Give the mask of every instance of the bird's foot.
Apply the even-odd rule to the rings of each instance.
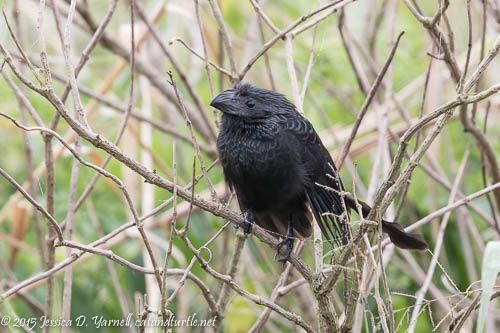
[[[252,211],[250,210],[248,210],[243,213],[244,223],[243,230],[245,235],[247,235],[251,232],[254,221],[254,216]]]
[[[281,242],[278,244],[276,253],[274,258],[275,262],[276,260],[280,262],[286,262],[289,258],[292,252],[294,243],[294,238],[289,235],[287,235],[285,239]],[[287,248],[285,253],[283,257],[278,257],[281,249],[285,244]]]

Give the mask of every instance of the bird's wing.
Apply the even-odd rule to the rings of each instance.
[[[324,236],[329,240],[333,240],[338,244],[345,244],[349,238],[348,219],[345,207],[342,201],[340,193],[343,189],[343,185],[339,178],[333,161],[329,153],[321,141],[318,135],[309,121],[297,113],[296,116],[287,118],[284,125],[291,140],[297,142],[297,158],[301,161],[304,173],[303,182],[306,189],[306,193],[311,209],[318,224]]]

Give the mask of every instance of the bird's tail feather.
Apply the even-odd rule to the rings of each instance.
[[[382,232],[387,233],[392,243],[398,247],[402,249],[406,249],[423,250],[427,249],[428,247],[422,235],[414,233],[407,233],[401,225],[396,222],[390,222],[382,219]],[[361,207],[363,215],[367,216],[371,212],[371,207],[364,202],[357,200]],[[349,196],[345,196],[345,201],[348,208],[352,209],[356,209],[356,203],[353,197]]]
[[[427,245],[422,235],[414,233],[409,233],[405,232],[402,226],[395,222],[389,222],[385,220],[382,220],[382,229],[384,233],[387,233],[392,243],[398,247],[402,249],[407,249],[426,250],[428,246]]]
[[[333,241],[339,246],[347,243],[349,238],[349,226],[347,214],[344,214],[344,210],[340,202],[337,202],[337,198],[334,194],[323,188],[317,188],[308,194],[308,199],[311,205],[311,209],[318,224],[323,234],[329,241]]]

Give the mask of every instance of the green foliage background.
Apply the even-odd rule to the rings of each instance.
[[[354,117],[349,110],[358,111],[364,100],[338,32],[338,16],[333,15],[318,26],[313,73],[304,105],[305,113],[323,137],[330,136],[329,130],[338,131],[353,124]],[[89,318],[98,315],[110,319],[122,318],[120,306],[112,285],[104,257],[92,256],[73,265],[73,287],[72,318],[83,315]],[[424,76],[429,62],[430,38],[401,1],[397,9],[395,32],[406,31],[392,65],[394,92],[400,91],[417,78]],[[237,279],[245,289],[268,298],[283,268],[272,260],[274,251],[250,236]],[[226,22],[230,28],[239,69],[257,51],[262,43],[258,36],[247,33],[255,14],[249,1],[221,0],[220,4]],[[405,226],[448,204],[449,192],[435,183],[418,168],[413,177],[400,221]],[[170,1],[166,12],[157,23],[165,42],[180,37],[190,45],[199,43],[193,1]],[[399,259],[387,264],[388,281],[392,291],[402,293],[392,297],[400,332],[405,332],[409,319],[405,309],[414,305],[414,299],[403,295],[414,295],[420,286],[417,279],[397,262],[405,260],[397,249],[394,255]],[[101,178],[87,201],[91,201],[105,233],[112,231],[129,220],[128,210],[117,191]],[[0,118],[0,166],[21,183],[27,180],[22,132],[5,118]],[[474,140],[465,134],[459,120],[453,119],[436,144],[433,153],[448,177],[452,181],[465,150]],[[445,247],[439,261],[462,292],[472,283],[465,261],[457,224],[462,222],[453,213],[445,237]],[[120,59],[98,44],[78,80],[80,84],[95,91],[100,87],[108,72]],[[223,332],[245,332],[252,326],[262,308],[236,295],[232,300],[223,327]],[[207,107],[211,97],[203,64],[177,42],[167,46],[188,73]],[[12,270],[17,280],[21,281],[43,270],[42,263],[36,251],[36,236],[30,215],[29,230],[22,241],[32,250],[20,250]],[[265,11],[278,27],[283,28],[302,15],[316,8],[314,1],[296,1],[274,0],[267,3]],[[56,220],[63,221],[66,216],[72,158],[66,154],[56,162]],[[366,21],[370,11],[379,10],[383,1],[360,1],[346,9],[347,25],[357,39],[364,42],[367,38]],[[195,247],[201,247],[225,222],[205,212],[195,212],[188,235]],[[268,53],[277,90],[293,98],[285,60],[284,43],[280,41]],[[36,33],[36,1],[26,1],[21,8],[35,8],[34,12],[21,11],[24,47],[29,54],[38,59],[39,45]],[[457,54],[464,54],[467,44],[467,30],[464,1],[451,4],[448,14],[453,29]],[[236,230],[230,226],[210,248],[213,254],[212,266],[219,270],[228,265],[236,238]],[[114,264],[121,285],[133,310],[134,293],[146,293],[144,275]],[[463,193],[472,193],[482,188],[480,151],[472,144],[471,156],[460,188]],[[170,308],[175,314],[182,305],[202,318],[208,316],[207,306],[196,287],[188,280],[183,289],[185,306],[176,298]],[[111,139],[115,137],[121,118],[121,114],[101,105],[97,107],[98,118],[92,125],[93,130]],[[87,244],[100,237],[90,221],[88,208],[84,204],[75,217],[74,240]],[[294,39],[294,58],[301,83],[308,62],[313,35],[312,29]],[[194,150],[188,143],[177,141],[178,183],[187,184],[191,179]],[[129,238],[112,249],[116,254],[139,265],[144,265],[141,240]],[[167,167],[172,165],[172,137],[154,130],[152,150]],[[211,43],[209,55],[213,62],[217,60],[217,25],[206,2],[202,1],[202,20]],[[119,29],[126,29],[129,19],[128,3],[121,0],[107,31],[128,47],[127,39],[119,37]],[[190,135],[181,116],[169,117],[164,113],[165,104],[156,93],[152,116],[159,122],[169,123],[185,134]],[[0,82],[0,111],[19,119],[19,106],[13,93],[2,78]],[[354,157],[362,183],[369,184],[376,151],[374,147]],[[107,96],[122,104],[126,102],[130,83],[128,66],[115,81]],[[377,32],[376,47],[376,61],[380,68],[388,53],[389,23],[386,17]],[[47,34],[50,65],[54,71],[66,74],[57,36]],[[20,297],[13,297],[0,306],[2,313],[26,317],[35,315]],[[49,123],[55,111],[41,96],[25,90],[31,102],[45,123]],[[243,81],[270,88],[270,84],[262,57]],[[178,238],[173,242],[180,255],[171,261],[170,267],[185,267],[193,256]],[[278,301],[285,308],[298,313],[307,300],[294,292]],[[492,109],[488,128],[489,138],[499,154],[498,110]],[[419,317],[416,332],[430,332],[442,313],[425,314]],[[90,38],[88,33],[75,26],[73,31],[74,55],[80,54]],[[422,87],[403,103],[413,118],[418,116],[423,92]],[[216,296],[222,286],[195,263],[192,272],[203,280]],[[483,220],[471,212],[483,243],[498,236]],[[36,166],[43,162],[43,138],[33,131],[30,135]],[[372,332],[370,312],[377,318],[377,308],[373,295],[364,295],[367,304],[364,332]],[[7,203],[16,190],[4,179],[0,177],[0,208]],[[106,1],[89,0],[88,5],[97,22],[103,17],[108,5]],[[171,64],[152,46],[149,56],[162,72],[172,69]],[[446,295],[454,294],[439,268],[433,279],[434,284]],[[266,332],[287,331],[290,327],[276,316],[271,316]],[[79,196],[95,173],[83,166],[80,170],[78,192]],[[435,222],[419,230],[433,249],[437,226]],[[456,91],[451,80],[443,86],[440,105],[452,98]],[[56,317],[61,313],[62,274],[57,276]],[[28,292],[40,302],[44,301],[46,289],[43,283]],[[45,177],[37,179],[37,201],[45,202]],[[0,244],[0,257],[8,262],[13,247],[3,240]],[[410,253],[425,270],[432,255],[425,253]],[[213,184],[221,184],[224,179],[219,165],[209,173]],[[14,46],[2,21],[0,28],[1,41],[13,50]],[[125,177],[122,166],[113,160],[107,169],[119,177]],[[155,191],[155,206],[172,196],[158,187]],[[164,223],[150,231],[166,241],[169,235]],[[11,215],[0,223],[0,232],[8,236],[11,231]],[[481,251],[473,246],[475,274],[479,274]],[[351,189],[352,176],[345,166],[340,173],[347,187]],[[423,10],[429,15],[437,9],[434,2],[422,1]],[[312,264],[312,246],[309,242],[302,256],[308,264]],[[149,14],[160,1],[140,1]],[[490,46],[497,34],[489,26],[485,47]],[[47,31],[54,32],[51,11],[46,10]],[[489,215],[490,209],[485,197],[475,203]],[[212,68],[215,92],[219,91],[220,77]],[[472,50],[473,69],[479,56],[478,42]],[[84,143],[86,153],[92,150],[104,159],[105,153]],[[141,107],[143,98],[136,88],[134,106]],[[70,128],[61,120],[57,132],[66,133]],[[206,182],[202,181],[196,187],[197,194],[207,190]],[[10,18],[11,2],[0,1]],[[56,261],[65,259],[64,249],[57,249]],[[186,88],[178,81],[183,98],[189,99]],[[339,99],[329,93],[329,88],[337,91],[346,99]],[[492,77],[486,76],[480,87],[488,87]],[[64,85],[55,81],[56,93],[61,94]],[[474,7],[473,18],[479,23],[479,7]],[[318,108],[327,114],[329,124],[320,117]],[[482,127],[485,114],[478,114],[477,121]],[[88,106],[92,99],[82,95],[84,106]],[[266,41],[273,33],[265,26]],[[479,25],[474,25],[474,35],[479,37]],[[331,151],[334,155],[340,149],[332,144]],[[342,296],[342,285],[336,285],[336,291]],[[186,221],[183,216],[177,223],[182,226]],[[397,143],[391,142],[391,150],[395,151]],[[91,325],[81,331],[93,332]],[[204,156],[207,166],[213,161]],[[249,43],[255,45],[245,54]],[[158,248],[157,253],[163,256],[165,251]],[[388,113],[398,113],[393,106]],[[392,123],[401,123],[400,116]],[[450,298],[453,305],[459,298]],[[3,70],[12,75],[6,65]],[[110,333],[120,330],[107,328]],[[221,86],[230,87],[225,80]],[[226,56],[224,67],[229,68]],[[459,57],[462,66],[465,57]],[[198,72],[189,72],[194,67]]]

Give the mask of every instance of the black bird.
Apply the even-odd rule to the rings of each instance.
[[[344,206],[340,193],[343,188],[333,161],[310,122],[299,113],[294,105],[283,94],[246,84],[236,84],[233,88],[223,91],[212,100],[210,105],[223,112],[221,126],[217,144],[225,178],[230,188],[235,190],[242,211],[246,222],[244,230],[248,233],[254,221],[275,235],[284,237],[278,248],[278,254],[281,246],[287,246],[286,255],[278,260],[283,262],[287,260],[292,250],[294,237],[305,238],[312,234],[312,212],[324,236],[338,244],[348,244],[350,230],[347,209],[356,209],[354,199],[344,197]],[[420,234],[407,234],[399,224],[382,220],[382,228],[396,246],[406,249],[426,249],[427,245]],[[367,216],[371,208],[362,202],[362,213]]]

